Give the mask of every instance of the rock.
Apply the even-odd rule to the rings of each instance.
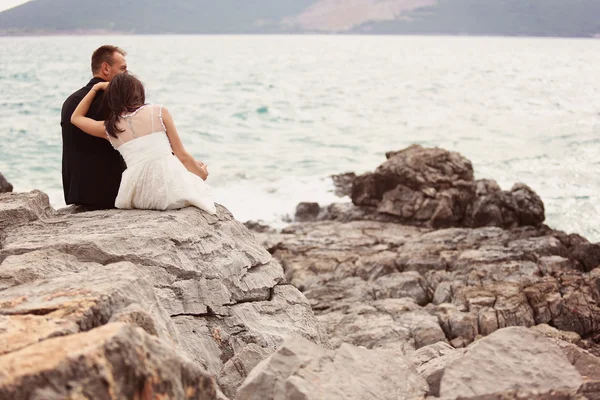
[[[166,336],[166,332],[156,326],[156,322],[152,315],[145,310],[138,304],[134,303],[119,311],[113,314],[109,320],[109,322],[123,322],[133,326],[140,327],[149,334],[162,337]],[[158,331],[162,331],[160,335]],[[171,328],[170,323],[168,328]]]
[[[579,373],[584,381],[578,392],[583,399],[600,399],[600,358],[581,347],[586,347],[588,343],[581,339],[579,335],[573,332],[560,331],[555,328],[543,324],[533,327],[532,329],[541,333],[554,342],[563,352],[567,358]]]
[[[467,396],[469,397],[462,396],[457,399],[464,400],[590,400],[587,396],[580,394],[575,394],[568,390],[561,389],[557,390],[550,390],[546,391],[542,390],[523,390],[500,392],[492,394],[475,396]]]
[[[583,383],[583,379],[565,356],[559,347],[540,334],[522,327],[512,327],[497,331],[469,346],[465,355],[447,365],[441,382],[440,394],[442,398],[454,399],[463,396],[478,396],[513,390],[539,390],[544,391],[566,389],[575,394]]]
[[[105,324],[111,320],[126,320],[125,315],[129,314],[132,325],[140,326],[146,329],[148,333],[161,337],[165,342],[173,343],[179,340],[168,314],[160,304],[153,288],[139,268],[127,261],[98,267],[102,268],[102,274],[91,268],[79,272],[44,280],[34,280],[0,291],[0,320],[4,329],[0,333],[0,354],[7,354],[49,338],[83,332]],[[143,310],[140,304],[145,305],[144,317],[137,311],[138,318],[131,318],[131,314],[135,314],[137,310]]]
[[[177,352],[181,351],[197,365],[219,379],[229,393],[233,393],[245,375],[231,366],[240,365],[240,361],[226,362],[244,358],[251,343],[265,349],[259,356],[265,356],[276,349],[286,337],[303,336],[317,343],[325,343],[326,339],[305,297],[291,285],[286,284],[282,267],[227,210],[220,206],[218,216],[211,216],[195,208],[161,212],[137,210],[107,210],[88,212],[56,212],[49,206],[47,197],[39,191],[26,194],[7,193],[0,196],[0,317],[0,353],[6,356],[57,337],[70,337],[115,322],[123,322],[140,328]],[[252,362],[246,361],[246,368],[251,368]]]
[[[414,370],[407,360],[383,350],[369,350],[344,343],[338,350],[327,350],[301,338],[287,340],[275,353],[263,361],[252,371],[238,390],[236,400],[307,399],[364,399],[368,398],[397,400],[404,399],[423,399],[428,385]]]
[[[387,161],[380,165],[374,173],[369,173],[358,177],[353,181],[352,200],[355,205],[370,206],[377,206],[379,212],[400,216],[405,221],[417,221],[430,222],[433,218],[439,224],[456,222],[451,220],[459,216],[453,216],[452,212],[455,207],[459,208],[458,199],[474,196],[474,184],[461,184],[473,181],[473,169],[471,163],[459,154],[441,149],[426,149],[416,144],[402,151],[386,153]]]
[[[569,250],[569,254],[570,258],[576,259],[579,263],[578,262],[579,268],[583,271],[588,272],[600,266],[600,244],[594,244],[586,243],[584,244],[579,244],[574,246]]]
[[[459,155],[442,150],[413,147],[400,152],[388,154],[388,160],[374,172],[357,177],[353,184],[353,204],[333,204],[322,209],[314,222],[296,223],[275,234],[263,234],[258,238],[283,265],[287,280],[304,293],[336,349],[348,343],[370,349],[380,349],[412,360],[429,385],[429,395],[444,395],[442,382],[451,366],[468,358],[481,342],[510,327],[530,327],[549,323],[562,331],[555,338],[546,327],[542,334],[550,338],[534,349],[536,358],[549,343],[554,347],[547,357],[560,355],[568,373],[578,372],[579,386],[565,390],[536,383],[527,386],[527,375],[509,375],[497,386],[491,377],[503,367],[482,367],[491,382],[484,393],[464,392],[459,395],[476,398],[577,398],[576,392],[588,397],[600,394],[600,383],[593,372],[600,350],[600,270],[596,262],[596,246],[580,236],[552,230],[543,225],[544,207],[540,198],[527,186],[518,183],[509,191],[503,191],[494,180],[473,180],[471,164]],[[546,384],[554,375],[544,372],[533,377]],[[524,355],[510,354],[512,361],[519,363]],[[486,354],[480,360],[493,358]]]
[[[294,220],[296,222],[302,222],[315,221],[320,211],[320,207],[318,203],[310,202],[304,202],[297,205]]]
[[[350,203],[334,203],[322,208],[317,220],[322,221],[336,221],[340,222],[361,221],[393,222],[400,223],[402,222],[402,218],[398,216],[389,214],[379,213],[376,207],[362,206],[358,207]]]
[[[462,349],[456,349],[444,342],[437,342],[437,343],[423,347],[415,351],[411,358],[417,371],[427,382],[429,386],[429,395],[438,397],[440,392],[440,385],[443,374],[447,365],[463,356],[466,350]]]
[[[497,227],[433,229],[372,221],[319,221],[291,225],[279,234],[262,236],[263,241],[284,267],[287,279],[305,294],[334,347],[347,343],[370,348],[384,348],[408,355],[421,347],[444,341],[457,348],[465,347],[480,337],[510,326],[530,327],[539,324],[550,324],[564,331],[570,331],[589,339],[580,343],[594,355],[593,338],[600,333],[600,308],[596,300],[600,297],[600,268],[584,274],[580,269],[578,260],[570,258],[568,244],[577,245],[579,239],[572,242],[561,240],[564,234],[541,227],[523,227],[506,230]]]
[[[564,342],[558,342],[558,344],[567,358],[579,373],[585,382],[593,382],[600,383],[600,358],[596,357],[585,350],[573,344]]]
[[[443,331],[440,327],[436,317],[423,310],[413,301],[406,298],[400,299],[389,298],[358,304],[354,304],[345,308],[319,315],[319,320],[323,325],[331,339],[331,343],[334,347],[338,347],[344,343],[348,343],[369,348],[380,348],[395,349],[404,354],[409,354],[415,349],[442,341],[446,341]]]
[[[0,230],[4,229],[8,227],[22,224],[52,216],[55,212],[50,206],[48,196],[42,192],[35,190],[27,194],[11,193],[0,194]],[[2,237],[0,232],[0,250],[2,246]]]
[[[353,182],[356,178],[356,174],[352,172],[347,173],[339,174],[331,176],[335,189],[334,194],[340,197],[351,196]]]
[[[229,398],[233,399],[237,389],[252,370],[264,359],[272,352],[251,342],[225,363],[219,375],[219,384],[223,391]]]
[[[68,340],[120,325],[135,333],[120,361],[133,371],[159,371],[151,359],[128,359],[132,347],[140,348],[136,335],[163,348],[172,372],[182,368],[176,363],[191,363],[200,375],[216,378],[221,390],[232,399],[402,398],[419,399],[430,396],[502,399],[532,398],[543,399],[600,398],[600,303],[600,270],[597,246],[578,235],[559,232],[545,226],[542,200],[522,183],[505,192],[493,180],[474,180],[470,162],[458,154],[416,146],[387,155],[388,160],[373,173],[351,178],[353,204],[334,204],[322,209],[315,202],[301,205],[298,219],[310,222],[295,223],[278,232],[259,223],[247,223],[253,234],[221,206],[217,217],[193,208],[167,212],[103,210],[94,212],[77,207],[54,211],[43,192],[0,194],[0,364],[32,349],[42,348],[54,340]],[[92,379],[111,382],[91,359],[73,357],[71,353],[64,357],[70,364],[83,360],[92,369],[77,387],[55,364],[8,385],[14,393],[42,389],[27,398],[62,398]],[[174,375],[159,375],[167,381],[148,382],[148,374],[138,373],[115,398],[178,398],[185,388]],[[85,342],[114,347],[111,333]],[[25,374],[25,361],[12,361],[18,376]],[[46,389],[41,376],[61,376]],[[211,379],[215,398],[226,399]],[[32,380],[34,389],[19,387]],[[139,388],[129,396],[129,384]]]
[[[0,173],[0,193],[12,192],[13,191],[13,187],[12,184],[9,183],[4,176]]]
[[[321,214],[318,219],[342,221],[359,220],[396,221],[407,224],[440,228],[456,226],[476,227],[493,226],[508,228],[527,225],[538,226],[544,221],[544,204],[536,193],[524,184],[515,184],[510,191],[502,191],[496,182],[491,180],[474,180],[473,168],[471,162],[456,152],[451,152],[437,148],[424,148],[415,144],[403,150],[386,154],[387,161],[378,167],[375,172],[351,178],[352,186],[351,198],[355,207],[343,206],[343,213],[337,205]]]
[[[519,223],[520,226],[529,225],[537,226],[545,220],[545,210],[543,202],[539,196],[529,187],[522,183],[517,183],[511,189],[510,193],[516,204],[516,211]]]
[[[178,399],[217,399],[218,388],[215,382],[207,372],[180,355],[170,347],[166,346],[157,338],[124,323],[111,323],[87,332],[49,339],[0,357],[0,399],[54,399],[81,398],[102,400],[167,398]]]
[[[476,192],[477,196],[474,201],[470,206],[466,216],[467,220],[467,226],[476,227],[491,226],[512,227],[518,225],[518,218],[516,214],[517,207],[516,203],[510,194],[502,191],[498,184],[494,181],[485,179],[476,181]]]
[[[581,336],[574,332],[561,331],[557,329],[546,324],[540,324],[530,328],[533,330],[542,334],[557,343],[561,343],[566,342],[571,344],[580,345],[581,343]]]
[[[244,223],[244,224],[249,230],[260,233],[274,233],[277,231],[276,230],[260,221],[248,221]]]
[[[542,334],[559,346],[567,358],[580,374],[585,382],[595,382],[600,383],[600,358],[597,357],[580,347],[582,343],[581,337],[577,333],[562,331],[545,324],[535,326],[531,329]]]

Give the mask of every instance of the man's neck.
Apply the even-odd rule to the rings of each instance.
[[[93,79],[100,79],[104,81],[105,81],[107,80],[103,77],[99,75],[95,75],[94,74]]]

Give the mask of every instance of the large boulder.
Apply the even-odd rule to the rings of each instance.
[[[423,148],[417,144],[400,151],[386,153],[387,160],[373,172],[359,176],[352,180],[351,198],[355,206],[365,210],[352,212],[352,218],[382,220],[382,213],[389,219],[404,223],[437,228],[455,226],[477,227],[486,226],[496,226],[508,228],[526,225],[540,225],[545,219],[543,202],[536,193],[524,184],[515,184],[510,191],[502,191],[496,182],[491,180],[475,180],[471,162],[458,153],[438,148]],[[321,219],[342,220],[339,210],[332,209],[322,214]]]
[[[537,390],[546,391],[564,389],[577,393],[583,383],[582,377],[558,346],[538,332],[522,327],[512,327],[497,331],[469,346],[465,355],[455,360],[446,366],[441,382],[440,393],[441,398],[453,399],[463,396],[472,396],[492,394],[498,392],[516,390]]]
[[[42,192],[35,190],[29,193],[10,193],[0,194],[0,230],[13,226],[14,227],[23,224],[55,215],[55,210],[50,206],[48,196]],[[0,245],[2,236],[0,231]]]
[[[52,338],[0,357],[0,398],[16,400],[35,399],[87,399],[108,400],[131,399],[190,399],[205,400],[218,399],[219,389],[213,378],[202,368],[164,344],[161,340],[125,323],[111,323],[86,332]]]
[[[319,325],[305,297],[294,287],[286,283],[282,267],[225,208],[218,206],[218,216],[211,216],[195,208],[161,212],[138,210],[110,210],[83,212],[73,209],[57,212],[50,208],[46,194],[37,192],[0,194],[0,361],[14,353],[57,337],[70,337],[115,322],[123,322],[142,329],[176,351],[181,351],[198,366],[219,379],[225,392],[234,393],[246,374],[229,366],[228,361],[242,356],[255,346],[259,346],[261,358],[271,353],[288,337],[300,336],[319,344],[324,341]],[[255,356],[244,364],[248,371],[259,361]]]
[[[361,399],[400,400],[422,400],[428,388],[425,380],[416,373],[410,362],[395,354],[381,350],[369,350],[344,343],[338,350],[326,350],[300,337],[285,342],[277,351],[263,361],[251,372],[237,392],[237,400],[357,400]]]

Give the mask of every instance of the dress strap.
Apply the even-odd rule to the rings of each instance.
[[[159,105],[159,119],[163,128],[166,133],[167,131],[166,127],[162,118],[162,114],[163,104]]]
[[[154,130],[154,116],[153,112],[154,110],[154,106],[152,106],[150,107],[151,113],[151,133],[152,133],[156,132]]]

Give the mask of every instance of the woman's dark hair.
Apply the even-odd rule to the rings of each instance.
[[[117,138],[117,134],[125,131],[116,127],[122,113],[126,112],[128,113],[133,112],[145,104],[145,91],[143,83],[134,76],[128,73],[123,73],[114,77],[108,86],[104,95],[105,125],[105,129],[110,136]]]

